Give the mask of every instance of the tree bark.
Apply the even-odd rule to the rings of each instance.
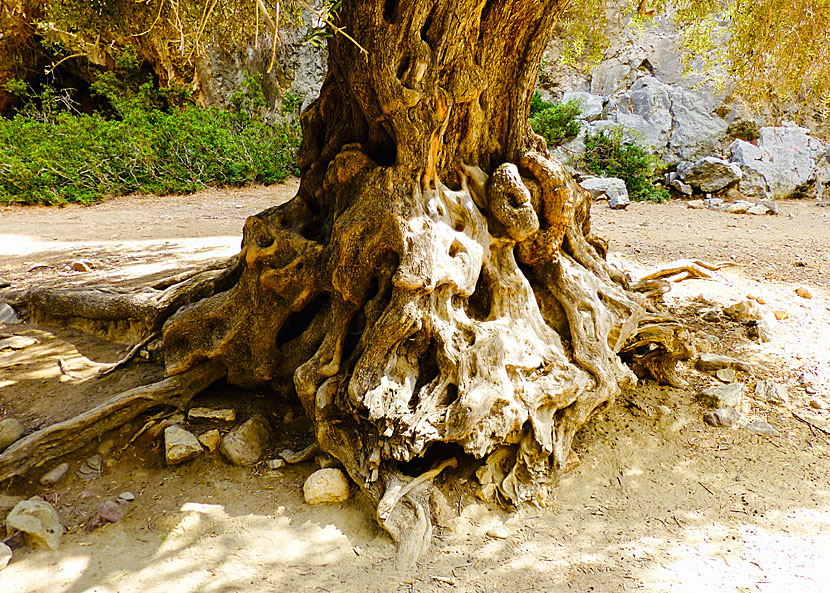
[[[165,326],[164,348],[167,373],[175,376],[208,359],[220,363],[230,383],[296,393],[315,425],[320,446],[343,462],[350,475],[379,506],[378,519],[413,559],[423,550],[431,529],[424,487],[443,465],[407,489],[402,463],[427,455],[430,447],[441,442],[486,461],[479,475],[487,493],[502,501],[544,503],[558,475],[573,464],[571,445],[575,432],[635,378],[618,356],[628,343],[647,350],[651,367],[674,366],[671,352],[650,347],[636,336],[649,306],[604,259],[604,245],[590,235],[590,197],[546,151],[543,141],[528,128],[529,103],[542,55],[563,2],[528,2],[524,0],[344,0],[339,24],[358,44],[336,34],[329,42],[329,72],[319,98],[304,112],[300,189],[292,201],[246,220],[239,276],[236,285],[176,314]]]

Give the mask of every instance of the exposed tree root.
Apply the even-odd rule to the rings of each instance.
[[[161,334],[160,332],[153,332],[130,349],[131,350],[119,360],[113,363],[101,367],[98,372],[99,376],[105,376],[113,372],[127,364],[151,342],[156,339],[160,338]]]
[[[25,310],[31,322],[73,327],[118,343],[139,343],[160,330],[165,322],[172,314],[191,303],[229,288],[235,281],[241,268],[237,257],[217,262],[201,270],[177,275],[140,290],[123,290],[113,287],[92,287],[84,289],[37,287],[26,289],[0,289],[0,302],[7,302],[19,310]]]
[[[149,409],[160,406],[183,407],[195,395],[223,376],[221,365],[211,362],[206,362],[193,368],[186,372],[150,385],[138,387],[118,394],[86,412],[66,421],[57,423],[35,432],[13,444],[0,455],[0,481],[23,474],[47,462],[84,446],[99,436],[132,420]]]
[[[689,260],[678,260],[665,265],[658,270],[640,278],[639,282],[666,278],[670,282],[679,282],[684,280],[696,278],[701,279],[712,279],[712,275],[708,272],[717,271],[726,267],[735,266],[736,264],[732,262],[720,262],[713,264],[699,260],[687,259]]]

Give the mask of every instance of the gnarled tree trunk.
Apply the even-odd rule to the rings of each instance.
[[[69,303],[56,309],[63,318],[95,318],[95,328],[125,316],[150,335],[163,325],[163,349],[167,374],[192,390],[218,376],[243,387],[267,386],[298,397],[315,425],[319,445],[338,459],[377,506],[378,519],[399,544],[404,560],[413,560],[426,548],[431,531],[427,483],[455,460],[440,446],[437,466],[415,479],[403,475],[400,464],[425,455],[433,445],[447,444],[485,461],[477,474],[485,493],[503,502],[543,504],[558,475],[574,463],[571,444],[576,431],[634,378],[621,356],[642,372],[672,384],[676,359],[690,356],[682,327],[654,313],[646,298],[629,290],[626,278],[605,263],[605,243],[590,235],[590,199],[527,126],[529,103],[541,57],[562,2],[413,0],[344,0],[340,25],[359,45],[338,34],[329,41],[329,73],[320,96],[303,114],[302,183],[294,200],[247,219],[239,260],[217,270],[176,278],[134,297],[96,293],[95,298],[38,290],[9,295],[36,316],[39,303]],[[169,399],[169,379],[137,394],[128,393],[55,430],[42,431],[0,456],[0,477],[16,475],[20,450],[65,450],[55,439],[71,430],[89,435],[110,426],[110,412],[123,415]]]
[[[434,443],[452,443],[488,463],[482,477],[490,494],[512,502],[543,502],[556,477],[568,465],[573,436],[592,414],[609,403],[633,376],[617,355],[645,315],[644,303],[625,288],[623,279],[605,264],[602,244],[590,237],[589,198],[557,162],[546,157],[544,145],[528,126],[529,103],[540,61],[562,3],[468,0],[345,0],[339,25],[367,51],[339,34],[330,40],[329,74],[319,97],[303,115],[304,139],[299,158],[303,178],[297,196],[287,204],[263,212],[246,221],[241,259],[245,267],[236,286],[178,314],[165,326],[164,345],[168,374],[178,375],[206,358],[222,363],[232,384],[294,390],[315,424],[321,447],[342,461],[354,480],[379,504],[379,520],[413,557],[420,551],[430,530],[421,489],[407,487],[395,464],[423,455]]]

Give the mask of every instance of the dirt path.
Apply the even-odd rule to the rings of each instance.
[[[772,378],[788,385],[790,403],[779,407],[746,396],[745,419],[768,422],[779,436],[762,436],[743,429],[713,429],[700,422],[704,410],[693,400],[696,390],[717,380],[688,368],[682,374],[692,385],[682,390],[643,385],[580,434],[576,447],[582,463],[560,483],[554,508],[524,507],[511,515],[475,500],[474,477],[461,471],[444,488],[446,503],[438,505],[436,539],[428,557],[415,568],[397,568],[392,543],[377,527],[359,494],[345,504],[310,507],[302,502],[302,482],[317,466],[312,462],[279,470],[234,468],[212,453],[178,468],[166,468],[154,443],[124,445],[141,425],[131,425],[70,457],[71,475],[53,488],[17,481],[8,493],[16,495],[40,494],[55,504],[70,530],[57,552],[22,550],[0,575],[0,591],[33,593],[126,592],[171,593],[305,591],[343,592],[512,591],[704,591],[823,591],[830,580],[830,438],[793,417],[792,413],[830,430],[830,414],[808,404],[830,405],[830,212],[809,202],[786,202],[779,217],[738,216],[687,209],[684,204],[636,204],[625,211],[610,211],[603,202],[594,207],[594,229],[612,239],[611,259],[637,274],[673,259],[731,260],[740,265],[715,273],[712,280],[692,280],[677,285],[666,300],[716,352],[739,356],[755,365],[754,374],[738,373],[750,395],[758,379]],[[57,283],[141,282],[173,267],[186,267],[236,251],[243,218],[292,195],[294,185],[177,197],[119,199],[88,209],[0,209],[0,275],[16,285],[46,281]],[[107,383],[90,380],[97,365],[116,359],[123,349],[72,331],[18,324],[0,330],[34,336],[40,343],[28,350],[0,351],[0,417],[16,415],[31,429],[72,415],[95,399],[154,376],[160,370],[143,362]],[[772,342],[759,344],[747,339],[745,327],[725,319],[712,324],[699,318],[698,309],[729,305],[749,296],[764,300],[764,309],[788,314],[772,326]],[[104,497],[125,491],[137,495],[123,520],[87,535],[81,524]],[[198,403],[232,402],[241,417],[269,407],[259,394],[219,388],[203,396]],[[306,443],[309,427],[296,410],[283,416],[281,408],[273,451]],[[101,478],[84,483],[74,473],[81,461],[101,451],[106,464]],[[67,268],[78,259],[91,260],[93,272],[77,272]],[[485,535],[497,524],[506,528],[507,539]],[[808,393],[798,378],[807,371],[815,393]],[[794,295],[796,286],[808,286],[812,300]]]

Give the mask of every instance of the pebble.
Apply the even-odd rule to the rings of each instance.
[[[778,436],[780,432],[766,422],[756,420],[745,425],[741,428],[755,434],[771,436]]]
[[[93,531],[107,524],[118,522],[123,516],[129,503],[129,501],[120,498],[108,497],[92,514],[87,522],[86,529],[88,533]]]
[[[12,558],[13,553],[11,549],[4,543],[0,542],[0,571],[7,566]]]
[[[342,502],[348,499],[350,492],[348,479],[342,470],[333,468],[318,469],[308,477],[304,484],[303,489],[304,497],[307,504],[316,504],[338,502]]]
[[[0,350],[7,349],[20,350],[39,343],[37,339],[31,337],[14,335],[6,338],[0,339]]]
[[[199,442],[211,453],[215,451],[220,443],[221,437],[219,430],[213,429],[204,433],[198,437]]]
[[[272,433],[271,425],[260,415],[255,415],[241,425],[229,432],[222,438],[219,449],[223,456],[234,465],[243,466],[250,466],[255,464],[262,458]]]
[[[795,294],[803,298],[808,299],[812,299],[813,297],[812,293],[809,288],[805,286],[801,286],[795,289]]]
[[[486,530],[486,536],[497,539],[504,539],[508,538],[509,534],[507,528],[503,525],[495,525]]]
[[[743,300],[724,309],[724,313],[733,320],[740,322],[744,322],[752,320],[757,320],[763,318],[763,311],[757,302],[750,300]]]
[[[827,405],[823,402],[822,401],[815,398],[813,398],[809,400],[809,406],[814,409],[820,410],[824,410],[827,409]]]
[[[0,453],[18,440],[24,435],[25,429],[22,423],[17,418],[7,418],[0,421]]]
[[[220,409],[214,409],[202,407],[195,408],[191,408],[188,413],[188,420],[216,420],[228,422],[233,422],[236,418],[236,413],[235,409],[224,408]]]
[[[752,367],[749,363],[730,357],[716,354],[704,353],[700,353],[695,361],[695,368],[702,372],[710,372],[728,368],[748,373],[752,373]]]
[[[127,491],[120,493],[118,498],[127,502],[131,502],[135,500],[135,495],[131,492]]]
[[[0,324],[4,324],[11,325],[20,323],[19,319],[16,314],[13,308],[9,305],[3,302],[0,306]]]
[[[703,320],[707,322],[714,323],[721,321],[720,315],[718,311],[713,309],[704,309],[698,312]]]
[[[165,446],[165,458],[168,465],[175,465],[192,459],[199,455],[203,450],[202,446],[198,439],[190,432],[176,425],[166,427],[164,432]]]
[[[787,311],[783,310],[775,310],[774,309],[773,314],[776,320],[780,321],[783,320],[788,319],[789,315]]]
[[[741,404],[744,388],[743,384],[739,383],[732,383],[725,385],[721,385],[708,388],[701,391],[698,398],[703,404],[713,408],[739,408]]]
[[[75,474],[82,480],[89,481],[99,478],[101,476],[103,467],[103,459],[101,455],[94,455],[85,461],[79,468]]]
[[[723,369],[716,370],[716,377],[721,381],[725,383],[734,383],[736,380],[736,373],[734,369],[728,368]]]
[[[96,266],[89,260],[83,259],[81,260],[77,260],[70,265],[70,266],[73,271],[84,272],[91,272]]]
[[[277,458],[266,461],[266,466],[271,470],[276,470],[281,468],[286,465],[285,459]]]
[[[64,531],[59,515],[50,504],[42,500],[30,499],[17,504],[6,519],[7,534],[19,531],[24,533],[27,543],[36,546],[45,546],[54,551],[59,547],[61,537]]]
[[[759,342],[765,343],[772,341],[772,333],[770,325],[764,318],[760,320],[752,321],[749,326],[749,335],[753,338],[757,338]]]
[[[707,424],[714,427],[720,427],[731,428],[737,426],[741,418],[741,414],[733,408],[719,408],[705,413],[702,420]]]
[[[782,405],[788,403],[789,399],[787,388],[784,384],[778,383],[771,380],[761,380],[756,383],[755,392],[755,397],[763,401],[770,403]]]
[[[64,462],[54,467],[40,478],[39,483],[44,486],[51,486],[57,483],[68,473],[69,467],[68,463]]]

